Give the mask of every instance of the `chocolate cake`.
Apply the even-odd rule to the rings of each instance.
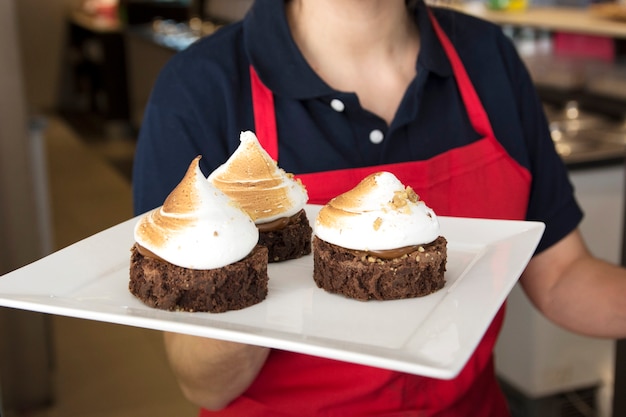
[[[314,259],[314,279],[318,287],[332,293],[341,294],[347,297],[359,300],[388,300],[418,297],[430,294],[442,288],[445,282],[444,276],[447,254],[445,238],[440,237],[430,244],[421,245],[408,254],[390,259],[385,259],[363,251],[346,249],[314,237],[313,241]]]
[[[216,313],[245,308],[265,299],[268,291],[267,248],[258,244],[260,233],[251,218],[233,201],[207,181],[199,166],[200,156],[192,161],[185,176],[165,200],[164,204],[140,217],[134,228],[135,243],[131,250],[129,291],[148,306],[168,310],[199,311]]]
[[[266,298],[268,290],[267,260],[267,249],[259,245],[255,247],[250,255],[239,261],[220,268],[205,270],[183,268],[154,257],[142,255],[135,244],[131,250],[130,277],[129,291],[148,306],[166,310],[218,313],[245,308],[260,302]]]
[[[304,210],[302,210],[292,217],[281,219],[268,225],[262,224],[258,225],[260,233],[259,244],[268,248],[268,262],[279,262],[291,259],[295,259],[307,255],[311,253],[311,241],[312,229],[307,218]]]
[[[352,189],[332,199],[319,211],[315,223],[315,236],[313,240],[314,278],[317,286],[329,292],[360,300],[390,300],[426,296],[444,287],[447,256],[447,240],[440,235],[440,226],[435,212],[424,203],[410,186],[406,186],[392,173],[382,171],[369,175]]]

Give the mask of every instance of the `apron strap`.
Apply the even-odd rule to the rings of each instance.
[[[275,161],[278,161],[278,141],[274,101],[273,93],[263,84],[254,68],[250,65],[250,71],[252,98],[256,134],[259,141],[262,146]]]
[[[436,19],[430,8],[428,8],[428,14],[434,29],[442,45],[451,64],[455,78],[470,121],[476,132],[482,136],[495,137],[489,120],[485,110],[457,52],[449,38],[443,30]]]

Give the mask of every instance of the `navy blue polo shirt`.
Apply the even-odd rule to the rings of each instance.
[[[410,84],[391,124],[360,106],[358,98],[353,92],[335,90],[320,79],[307,63],[292,39],[281,0],[256,0],[244,20],[225,27],[176,54],[161,71],[146,108],[136,151],[133,182],[135,212],[139,214],[160,205],[180,180],[194,157],[202,154],[201,167],[206,176],[238,148],[240,131],[254,130],[249,68],[252,63],[263,83],[274,92],[279,143],[279,165],[288,172],[298,174],[426,159],[479,139],[471,126],[447,57],[429,21],[424,3],[418,3],[415,15],[421,38],[419,55],[416,63],[417,75]],[[563,163],[553,147],[542,107],[530,78],[513,45],[496,25],[446,9],[434,9],[435,16],[455,47],[488,114],[496,137],[511,156],[531,172],[532,184],[527,219],[546,222],[546,231],[539,250],[551,245],[574,229],[582,217]]]

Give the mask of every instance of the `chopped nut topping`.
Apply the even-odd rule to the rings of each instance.
[[[407,199],[412,202],[415,203],[420,200],[420,198],[410,186],[407,186],[406,189],[407,195]]]
[[[398,209],[399,209],[407,205],[407,199],[408,197],[405,189],[402,191],[396,191],[390,204],[393,208]]]
[[[416,203],[419,201],[419,197],[412,188],[407,186],[404,190],[394,192],[394,195],[391,202],[389,204],[393,210],[397,210],[406,209],[410,210],[409,203]]]

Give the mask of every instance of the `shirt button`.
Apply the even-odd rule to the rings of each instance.
[[[379,144],[383,141],[384,137],[384,135],[382,131],[378,129],[375,129],[370,132],[369,138],[371,143],[375,144]]]
[[[343,102],[341,100],[337,99],[333,99],[330,103],[331,107],[336,111],[339,112],[343,112],[345,108],[345,106]]]

